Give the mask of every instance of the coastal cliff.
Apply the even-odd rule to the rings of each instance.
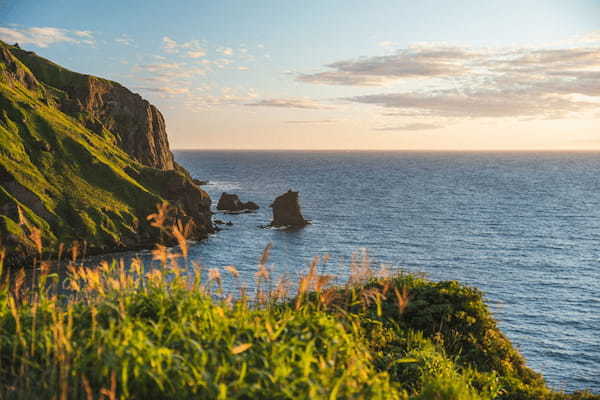
[[[39,231],[43,240],[43,251],[53,253],[61,243],[68,247],[73,241],[85,241],[89,251],[101,252],[150,246],[161,239],[160,229],[149,225],[146,216],[156,210],[156,205],[168,200],[172,222],[180,221],[188,225],[189,238],[199,240],[213,232],[209,195],[193,183],[189,174],[174,161],[169,145],[164,118],[158,109],[140,96],[115,82],[70,71],[35,54],[0,42],[0,227],[1,245],[8,248],[10,254],[31,254],[38,246],[34,237]]]
[[[158,109],[140,96],[132,92],[118,83],[93,76],[75,73],[38,56],[34,53],[13,46],[11,53],[23,63],[40,82],[65,93],[59,100],[58,108],[67,115],[76,116],[91,131],[100,135],[105,128],[113,134],[119,146],[130,156],[145,165],[164,170],[171,170],[176,167],[169,146],[164,118]]]
[[[63,284],[72,292],[57,295],[49,288],[58,280],[41,267],[37,284],[21,286],[17,280],[0,282],[0,399],[90,399],[94,393],[107,393],[108,398],[131,399],[323,399],[436,400],[600,400],[600,396],[585,392],[567,394],[549,389],[540,375],[526,366],[524,358],[498,328],[481,292],[453,281],[433,282],[411,274],[386,275],[369,268],[369,261],[353,265],[347,285],[329,286],[332,275],[321,275],[319,257],[314,258],[308,271],[300,275],[297,292],[273,282],[269,274],[263,274],[265,285],[257,288],[255,296],[246,294],[243,273],[231,265],[203,274],[200,265],[182,275],[176,258],[163,257],[160,265],[145,269],[141,263],[125,271],[115,264],[92,269],[71,268]],[[243,293],[237,298],[222,298],[223,286]],[[260,258],[267,261],[269,246]]]

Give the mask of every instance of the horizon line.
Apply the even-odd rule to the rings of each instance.
[[[304,152],[313,151],[328,151],[351,152],[525,152],[546,152],[550,153],[569,152],[578,152],[595,153],[600,152],[600,148],[586,149],[527,149],[483,149],[353,149],[323,148],[318,149],[310,148],[296,148],[292,149],[250,148],[246,149],[242,148],[171,148],[172,151],[255,151],[260,152],[275,151]]]

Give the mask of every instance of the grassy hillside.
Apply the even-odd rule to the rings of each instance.
[[[549,391],[540,375],[526,367],[521,356],[497,328],[478,290],[451,282],[433,282],[411,275],[390,276],[373,274],[365,264],[352,265],[353,274],[346,286],[329,287],[330,276],[319,275],[316,261],[291,294],[285,281],[272,283],[263,259],[256,276],[258,290],[246,294],[241,286],[236,300],[222,290],[223,281],[237,282],[239,274],[234,267],[206,270],[185,260],[185,244],[180,255],[159,246],[154,252],[155,258],[163,260],[162,266],[145,272],[138,260],[129,265],[106,264],[90,269],[71,263],[69,277],[63,284],[42,264],[34,286],[24,285],[23,273],[0,285],[0,399],[58,398],[161,399],[457,399],[600,399],[588,393],[565,394]],[[56,297],[56,286],[69,287],[70,293]]]
[[[210,201],[207,194],[194,187],[185,171],[162,171],[145,166],[118,147],[119,137],[99,124],[94,131],[85,126],[95,118],[85,113],[65,114],[64,107],[74,100],[56,87],[84,85],[80,74],[76,74],[36,56],[0,42],[0,171],[0,236],[4,246],[12,248],[11,254],[30,253],[35,246],[35,231],[39,229],[44,237],[44,251],[55,251],[60,242],[69,246],[73,240],[85,241],[90,249],[100,251],[148,245],[158,240],[158,230],[151,228],[145,219],[165,198],[169,198],[168,181],[179,181],[182,188],[196,196],[199,207]],[[36,66],[35,74],[11,52],[17,52],[23,57],[29,57],[28,64]],[[55,87],[43,82],[54,83]]]

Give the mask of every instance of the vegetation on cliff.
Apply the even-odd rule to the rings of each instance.
[[[0,284],[0,398],[15,399],[43,398],[174,399],[204,398],[230,399],[474,399],[600,399],[588,393],[564,394],[548,390],[541,376],[525,366],[523,358],[498,329],[478,290],[450,282],[433,282],[410,274],[391,275],[372,271],[367,258],[350,263],[350,278],[344,286],[330,286],[331,276],[319,275],[320,262],[316,258],[292,291],[288,281],[272,282],[265,249],[255,276],[256,288],[251,294],[240,285],[237,296],[224,289],[224,279],[238,283],[239,273],[233,266],[208,270],[187,260],[185,240],[177,252],[158,245],[153,257],[161,263],[146,270],[138,259],[129,265],[101,263],[97,268],[87,268],[77,262],[77,252],[72,253],[68,277],[63,283],[42,263],[32,284],[25,284],[23,271]],[[60,286],[69,290],[57,296]]]
[[[508,339],[499,331],[478,290],[452,282],[432,282],[414,275],[374,273],[367,258],[352,260],[346,285],[330,285],[333,277],[319,274],[320,260],[315,259],[299,282],[272,281],[267,248],[260,259],[254,292],[245,291],[235,266],[207,270],[187,259],[187,238],[199,239],[211,231],[209,198],[174,161],[169,150],[163,118],[155,107],[115,82],[71,72],[26,50],[0,43],[0,249],[0,277],[0,399],[60,398],[161,399],[217,398],[222,399],[324,399],[600,399],[589,393],[562,394],[548,390],[541,376],[527,367]],[[152,255],[159,265],[144,267],[140,260],[87,267],[77,261],[85,246],[98,251],[149,245],[160,239]],[[70,258],[66,280],[51,272],[51,263],[40,262],[46,253],[61,252],[61,243],[69,246]],[[14,255],[33,254],[36,260],[30,272],[2,269],[6,260],[16,263]],[[175,250],[163,246],[170,242],[179,242]],[[235,282],[225,290],[224,279]],[[239,294],[228,290],[238,284]]]
[[[151,227],[144,218],[165,199],[178,206],[172,216],[188,226],[193,238],[202,239],[213,229],[210,220],[210,197],[193,183],[188,173],[174,162],[168,144],[163,117],[154,106],[115,82],[72,72],[32,53],[0,42],[0,235],[3,245],[15,250],[11,254],[33,254],[35,237],[44,236],[44,251],[56,253],[61,242],[68,245],[74,240],[85,241],[90,251],[103,251],[148,246],[160,240],[159,230]]]

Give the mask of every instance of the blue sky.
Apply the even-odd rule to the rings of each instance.
[[[166,118],[171,142],[176,148],[266,148],[451,149],[543,149],[600,148],[596,101],[600,100],[600,49],[600,1],[369,1],[137,1],[0,1],[0,39],[21,42],[22,46],[69,68],[119,81],[159,106]]]

